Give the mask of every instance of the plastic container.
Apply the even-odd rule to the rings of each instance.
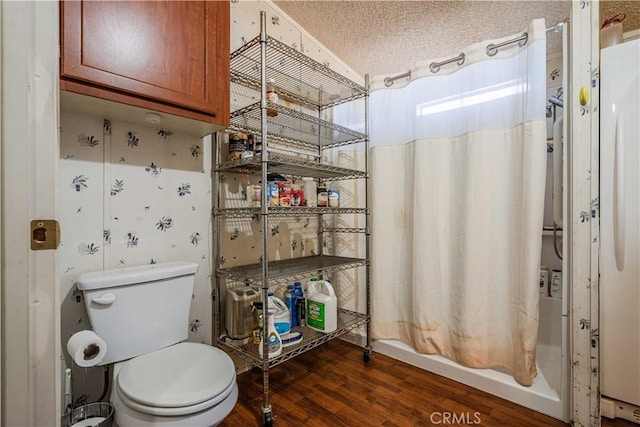
[[[551,275],[550,292],[550,296],[554,298],[561,299],[562,297],[562,271],[558,269],[553,269]]]
[[[303,177],[302,179],[303,183],[302,187],[304,195],[304,206],[317,207],[317,187],[316,183],[314,179],[310,177]]]
[[[600,45],[601,49],[615,45],[623,43],[623,27],[622,22],[625,18],[627,16],[623,14],[619,14],[605,20],[602,26],[600,33]]]
[[[294,282],[294,289],[296,297],[296,319],[298,326],[306,326],[306,302],[303,291],[302,287],[301,282]]]
[[[306,321],[308,327],[317,331],[326,333],[335,331],[337,328],[337,298],[331,285],[328,281],[324,281],[310,282],[306,290],[307,294],[306,298],[307,302]]]
[[[268,103],[273,104],[278,104],[279,98],[277,91],[276,92],[275,80],[271,78],[268,80],[266,92],[266,98]],[[267,115],[270,117],[274,117],[278,115],[278,111],[274,108],[269,108],[268,106],[267,111]]]
[[[246,190],[245,192],[247,204],[250,207],[261,207],[261,185],[250,184],[246,186]]]
[[[544,296],[545,297],[549,296],[549,271],[547,267],[547,266],[542,265],[540,268],[539,292],[540,297]]]
[[[268,310],[274,310],[274,321],[275,327],[278,333],[282,335],[290,332],[291,325],[290,320],[290,310],[288,306],[281,300],[272,293],[270,291],[268,294]]]
[[[267,309],[267,319],[265,332],[262,337],[260,341],[258,350],[260,357],[263,357],[264,352],[263,348],[263,344],[266,336],[267,343],[268,349],[268,357],[271,358],[279,356],[281,354],[283,345],[282,344],[281,335],[277,331],[275,324],[275,310],[271,309]]]
[[[286,305],[288,307],[290,314],[290,319],[291,327],[295,327],[299,325],[297,324],[296,307],[296,297],[294,287],[294,285],[288,285],[284,296]]]

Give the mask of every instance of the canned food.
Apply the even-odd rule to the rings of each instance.
[[[246,151],[247,141],[247,135],[242,133],[229,133],[229,161],[240,160],[242,157],[242,153]]]

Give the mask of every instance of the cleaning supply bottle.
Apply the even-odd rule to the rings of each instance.
[[[306,302],[303,291],[302,287],[301,282],[294,282],[294,289],[296,296],[296,318],[298,326],[306,326]]]
[[[282,351],[282,342],[281,337],[275,326],[275,310],[270,308],[267,312],[267,316],[266,327],[261,339],[258,350],[260,356],[263,357],[264,352],[263,348],[265,339],[267,340],[268,352],[268,357],[271,358],[279,356]]]
[[[307,288],[307,293],[306,298],[307,302],[306,319],[307,326],[317,331],[326,333],[335,331],[337,328],[337,298],[331,285],[328,281],[322,280],[323,281],[310,282]]]
[[[285,304],[289,310],[290,316],[290,323],[291,327],[297,327],[296,308],[296,297],[294,287],[294,285],[287,285],[287,290],[285,293]]]
[[[313,277],[308,281],[306,285],[307,293],[308,295],[308,290],[310,286],[313,287],[315,287],[316,282],[317,284],[318,279],[317,277]]]
[[[282,300],[277,297],[271,292],[268,293],[268,309],[274,309],[274,321],[276,329],[280,335],[285,334],[290,332],[290,310],[286,304]]]

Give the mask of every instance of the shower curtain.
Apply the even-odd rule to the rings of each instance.
[[[370,101],[372,247],[371,251],[372,331],[375,339],[400,339],[421,353],[440,354],[465,366],[477,368],[502,367],[508,369],[521,385],[531,385],[536,375],[535,356],[538,322],[538,290],[546,167],[545,81],[546,49],[544,20],[533,20],[526,30],[527,44],[514,43],[502,48],[493,56],[487,55],[487,46],[518,37],[524,33],[472,45],[464,51],[464,64],[451,63],[434,72],[429,68],[430,60],[413,68],[411,80],[398,79],[389,88],[378,78],[373,80]]]

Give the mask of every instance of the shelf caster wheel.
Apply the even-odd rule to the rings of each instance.
[[[365,349],[363,355],[363,361],[364,363],[368,363],[371,359],[371,352],[369,349]]]
[[[273,426],[273,422],[272,413],[270,412],[264,412],[263,415],[263,427],[271,427]]]

